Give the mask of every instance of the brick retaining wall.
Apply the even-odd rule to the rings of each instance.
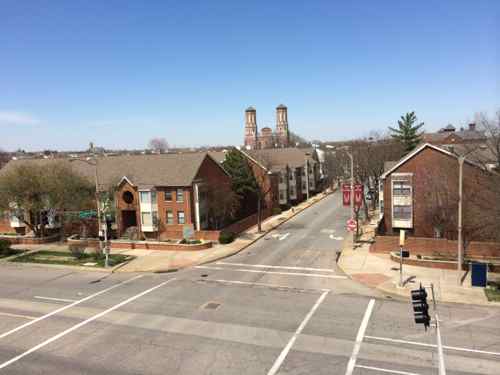
[[[406,240],[405,248],[415,255],[435,255],[440,254],[446,256],[456,256],[457,252],[457,241],[444,239],[413,237],[408,237]],[[479,242],[471,241],[465,250],[465,256],[473,257],[478,259],[483,258],[500,257],[500,243],[490,242]],[[388,253],[399,250],[399,236],[375,236],[375,242],[370,247],[370,252],[379,253]]]
[[[111,241],[111,249],[114,250],[121,249],[119,250],[134,249],[156,250],[185,251],[195,251],[208,249],[212,247],[212,242],[206,242],[199,244],[187,245],[189,244],[165,243],[161,242],[143,241],[126,241],[118,240],[116,241]]]
[[[0,236],[0,239],[4,239],[9,241],[11,244],[16,245],[22,244],[25,245],[36,245],[50,243],[59,241],[61,235],[57,234],[51,236],[40,238],[35,237],[15,236]]]

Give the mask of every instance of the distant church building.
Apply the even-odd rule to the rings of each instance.
[[[262,128],[259,134],[256,117],[256,109],[252,107],[247,108],[245,112],[245,133],[244,142],[245,148],[249,150],[256,149],[283,148],[289,147],[290,139],[290,135],[288,126],[287,111],[287,107],[281,103],[276,109],[276,130],[274,131],[268,127]]]

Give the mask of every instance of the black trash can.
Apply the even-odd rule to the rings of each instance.
[[[486,263],[475,262],[471,262],[471,282],[472,286],[477,287],[486,287],[487,285],[487,278],[488,264]]]

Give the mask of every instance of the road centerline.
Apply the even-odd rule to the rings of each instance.
[[[289,352],[293,346],[297,338],[301,333],[315,312],[324,300],[329,292],[330,291],[324,291],[313,306],[299,326],[292,337],[287,344],[280,354],[267,374],[268,375],[272,375],[276,374],[279,369],[284,361]]]
[[[0,370],[18,361],[24,357],[42,348],[74,331],[87,324],[133,301],[177,279],[173,278],[159,284],[127,299],[118,304],[115,305],[110,308],[83,321],[52,337],[35,346],[19,355],[1,364],[0,365]]]
[[[49,313],[37,318],[17,327],[6,332],[0,335],[0,339],[4,338],[31,325],[41,321],[70,308],[80,304],[91,299],[114,289],[118,287],[129,283],[144,276],[142,275],[138,275],[134,277],[119,283],[100,291],[72,303],[64,306]]]
[[[375,302],[372,298],[369,302],[356,337],[354,348],[347,366],[346,375],[352,375],[356,364],[357,357],[359,353],[363,339],[364,339],[365,333],[371,316]]]

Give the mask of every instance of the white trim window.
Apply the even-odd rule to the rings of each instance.
[[[185,215],[184,211],[178,211],[177,214],[177,218],[178,224],[185,224]]]
[[[180,188],[179,187],[176,191],[176,201],[179,203],[183,203],[184,201],[184,190]]]
[[[140,202],[143,204],[151,204],[151,192],[149,191],[140,191]]]

